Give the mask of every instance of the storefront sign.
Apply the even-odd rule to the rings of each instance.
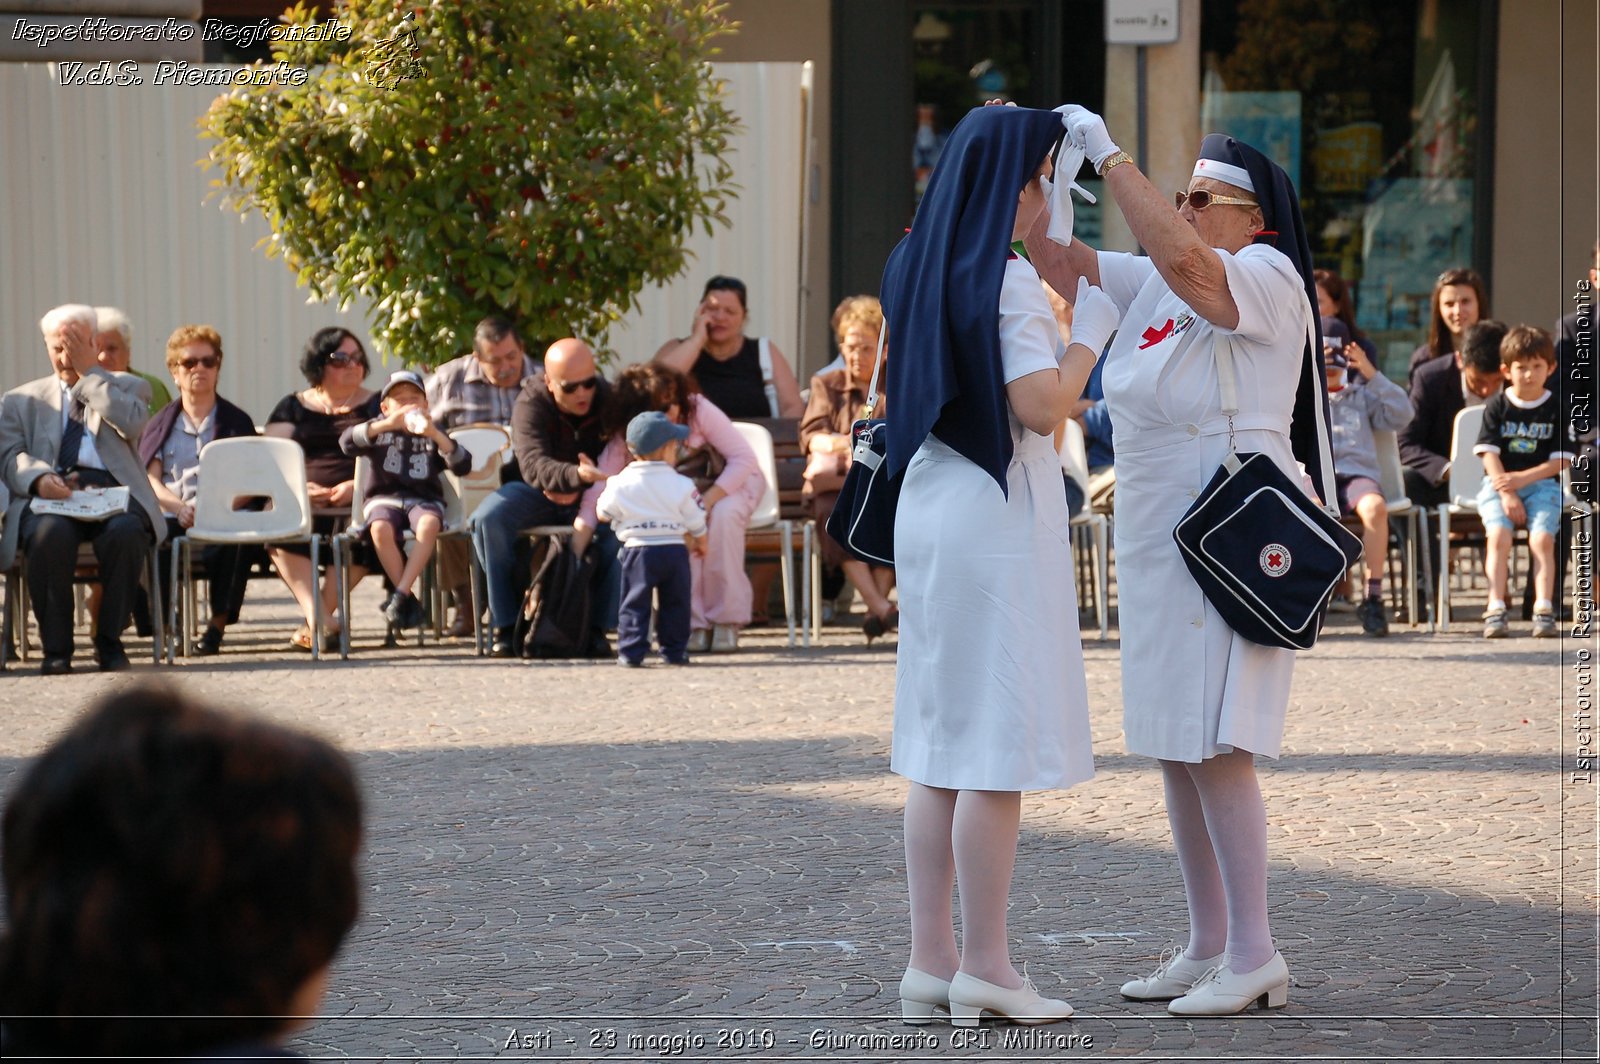
[[[1179,37],[1179,0],[1106,0],[1105,17],[1105,39],[1108,44],[1154,45],[1175,43]]]

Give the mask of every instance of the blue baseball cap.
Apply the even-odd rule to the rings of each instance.
[[[680,425],[670,420],[664,412],[648,411],[637,415],[629,422],[626,432],[626,444],[634,455],[643,455],[653,453],[670,441],[684,441],[690,433],[687,425]]]
[[[387,398],[392,390],[401,385],[410,385],[426,393],[426,389],[424,381],[420,374],[409,370],[401,370],[393,373],[380,392],[380,399]]]

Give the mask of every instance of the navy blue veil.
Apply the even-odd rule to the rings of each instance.
[[[998,306],[1019,194],[1064,131],[1060,115],[1050,111],[992,105],[971,110],[949,135],[907,236],[890,252],[880,289],[890,350],[885,369],[893,415],[889,420],[888,457],[890,474],[901,472],[930,433],[990,474],[1005,492],[1012,447],[1000,356]]]

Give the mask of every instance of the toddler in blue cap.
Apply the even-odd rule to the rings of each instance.
[[[607,480],[597,504],[597,517],[612,524],[620,543],[621,601],[618,623],[619,664],[639,668],[648,652],[653,592],[655,600],[655,629],[662,657],[669,664],[688,665],[691,589],[690,550],[703,555],[707,544],[705,511],[693,481],[674,468],[682,441],[688,437],[689,427],[675,423],[660,411],[647,411],[632,418],[624,434],[633,462]]]

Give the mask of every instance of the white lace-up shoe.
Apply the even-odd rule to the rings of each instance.
[[[969,1027],[978,1025],[983,1014],[989,1013],[1018,1024],[1033,1025],[1052,1023],[1068,1019],[1073,1015],[1074,1008],[1065,1001],[1041,996],[1028,978],[1024,975],[1024,985],[1017,989],[1009,989],[981,980],[959,971],[951,981],[949,994],[951,1021],[955,1026]]]
[[[1123,984],[1120,991],[1124,998],[1139,1001],[1169,1001],[1188,993],[1198,979],[1212,968],[1223,966],[1224,954],[1204,959],[1191,959],[1180,948],[1174,947],[1163,952],[1156,970],[1146,978],[1132,980]]]
[[[1238,1014],[1253,1006],[1260,1008],[1279,1008],[1287,1003],[1289,972],[1280,952],[1275,952],[1270,961],[1255,970],[1240,974],[1225,966],[1212,968],[1196,981],[1190,992],[1168,1004],[1169,1013],[1182,1016],[1217,1016]]]
[[[920,970],[908,968],[900,982],[899,989],[903,1023],[914,1025],[926,1025],[933,1021],[937,1009],[948,1013],[950,982]]]

